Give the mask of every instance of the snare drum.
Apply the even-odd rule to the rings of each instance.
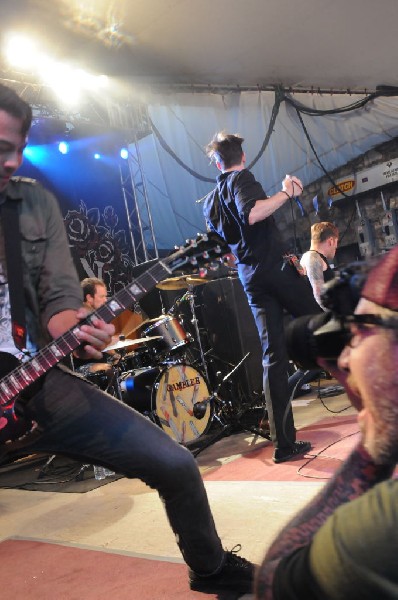
[[[156,336],[160,336],[163,338],[155,343],[161,350],[170,353],[174,352],[180,348],[190,343],[190,336],[185,331],[180,321],[175,317],[168,315],[163,315],[150,321],[142,330],[146,337]]]
[[[123,357],[123,362],[126,367],[126,371],[134,371],[148,368],[155,364],[156,364],[155,356],[155,352],[153,348],[148,346],[142,346],[131,352],[127,354]]]

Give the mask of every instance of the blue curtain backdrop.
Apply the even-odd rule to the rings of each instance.
[[[152,94],[146,97],[149,115],[154,126],[153,133],[140,141],[140,149],[149,202],[153,219],[158,248],[170,248],[204,230],[201,203],[195,203],[214,187],[214,182],[202,180],[216,178],[217,170],[205,156],[204,148],[216,131],[224,130],[239,134],[245,138],[244,147],[249,164],[259,152],[267,133],[275,101],[275,93],[262,91],[245,91],[222,94],[201,92]],[[317,153],[325,168],[330,171],[357,157],[373,147],[398,135],[398,98],[376,98],[363,107],[354,111],[324,116],[303,116],[303,121]],[[267,194],[271,195],[278,190],[286,173],[298,175],[306,185],[321,177],[323,172],[316,159],[294,108],[283,101],[280,107],[268,145],[252,169],[253,173],[262,183]],[[329,110],[344,107],[364,98],[358,95],[325,95],[305,93],[292,95],[294,100],[310,108]],[[309,205],[312,200],[304,195],[303,202]]]

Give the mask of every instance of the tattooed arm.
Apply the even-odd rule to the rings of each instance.
[[[307,506],[295,516],[281,532],[271,546],[257,574],[255,587],[256,599],[271,600],[273,596],[273,581],[275,572],[281,559],[291,554],[296,550],[310,544],[315,534],[338,507],[362,495],[378,483],[391,477],[395,465],[376,465],[360,443],[353,451],[333,477]]]
[[[303,256],[300,262],[305,267],[307,275],[312,287],[315,299],[322,309],[326,310],[321,301],[321,293],[324,283],[324,278],[323,274],[324,268],[324,262],[317,252],[313,251],[308,251]]]

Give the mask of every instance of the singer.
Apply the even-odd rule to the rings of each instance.
[[[261,185],[245,167],[246,157],[242,149],[243,138],[237,135],[221,132],[216,134],[206,148],[207,155],[220,171],[215,189],[206,197],[203,208],[208,228],[217,232],[227,243],[236,258],[239,277],[242,283],[255,319],[263,350],[264,386],[265,401],[270,427],[271,438],[274,445],[274,461],[278,463],[290,460],[308,451],[311,446],[309,442],[296,440],[296,432],[294,424],[288,380],[288,360],[284,337],[283,313],[284,309],[294,316],[317,313],[321,310],[314,298],[307,278],[299,274],[292,264],[284,260],[286,250],[283,246],[273,213],[289,199],[301,196],[303,189],[302,182],[295,176],[286,175],[282,182],[282,190],[268,198]]]

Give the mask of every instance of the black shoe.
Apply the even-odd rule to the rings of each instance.
[[[230,551],[225,551],[225,560],[223,566],[217,573],[210,575],[200,575],[189,569],[189,577],[190,589],[210,593],[215,593],[226,590],[232,590],[244,594],[253,592],[253,582],[255,567],[252,563],[237,555],[241,548],[240,543]]]
[[[302,454],[304,454],[311,449],[311,443],[304,441],[296,441],[293,446],[285,449],[277,449],[275,450],[273,459],[275,463],[281,463],[293,459]]]
[[[310,384],[308,383],[306,383],[301,386],[302,387],[296,388],[296,389],[293,396],[293,399],[299,398],[300,397],[311,392],[312,390],[312,388]]]

